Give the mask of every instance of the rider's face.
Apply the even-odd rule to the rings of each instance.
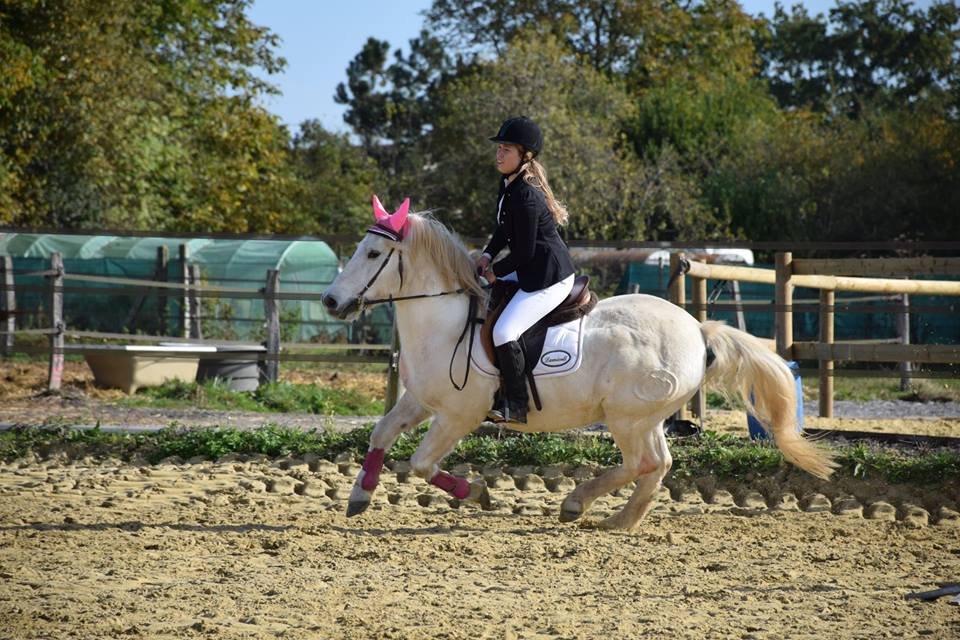
[[[504,143],[498,144],[496,156],[496,165],[498,170],[501,174],[506,175],[513,173],[519,166],[521,161],[519,145]]]

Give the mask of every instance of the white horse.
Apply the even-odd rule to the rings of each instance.
[[[562,501],[560,520],[566,522],[580,517],[596,498],[636,481],[636,487],[623,509],[600,523],[604,528],[634,529],[650,508],[652,499],[672,464],[663,428],[664,420],[683,406],[705,382],[714,382],[748,400],[752,389],[755,415],[774,435],[775,443],[787,460],[816,476],[827,479],[836,465],[827,453],[797,433],[795,381],[785,362],[756,338],[719,322],[699,322],[684,310],[663,299],[647,295],[626,295],[602,300],[584,322],[583,363],[577,371],[562,377],[541,378],[537,383],[544,410],[529,412],[527,425],[511,424],[509,428],[527,432],[557,432],[603,421],[622,453],[622,464],[578,486]],[[479,296],[481,313],[485,306],[472,259],[460,241],[440,223],[430,217],[406,213],[406,205],[389,218],[375,200],[378,222],[359,244],[350,261],[326,291],[323,300],[329,311],[342,318],[354,318],[367,303],[395,298],[396,320],[402,346],[400,375],[406,390],[394,408],[377,423],[370,438],[370,447],[350,497],[347,515],[355,515],[367,509],[382,467],[384,454],[403,432],[434,416],[429,429],[410,461],[411,471],[460,499],[482,500],[487,492],[481,481],[471,483],[440,470],[439,463],[484,420],[499,381],[473,374],[461,392],[453,386],[450,374],[451,357],[458,379],[467,365],[467,339],[457,346],[468,318],[469,296]],[[707,366],[708,347],[716,358]]]

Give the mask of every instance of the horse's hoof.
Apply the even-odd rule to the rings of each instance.
[[[352,517],[360,514],[364,512],[369,506],[370,502],[368,501],[349,501],[346,512],[346,517]]]
[[[632,522],[624,518],[622,514],[615,514],[596,523],[596,528],[607,531],[617,531],[632,532],[638,528],[639,521]]]
[[[576,520],[582,516],[582,512],[568,509],[561,508],[559,518],[560,522],[571,522]]]

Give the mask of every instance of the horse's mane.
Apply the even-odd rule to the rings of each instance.
[[[428,213],[412,214],[408,217],[412,231],[408,236],[411,246],[411,250],[418,258],[422,256],[431,260],[441,274],[447,274],[454,280],[457,286],[472,294],[482,298],[486,295],[476,276],[475,264],[459,237]]]

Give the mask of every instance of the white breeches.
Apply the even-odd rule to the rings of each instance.
[[[523,333],[560,304],[569,295],[572,290],[576,274],[572,274],[563,280],[544,289],[531,292],[519,290],[508,304],[495,324],[493,331],[493,341],[495,346],[499,346],[511,341],[517,341]],[[518,281],[515,271],[501,279],[510,281]]]

